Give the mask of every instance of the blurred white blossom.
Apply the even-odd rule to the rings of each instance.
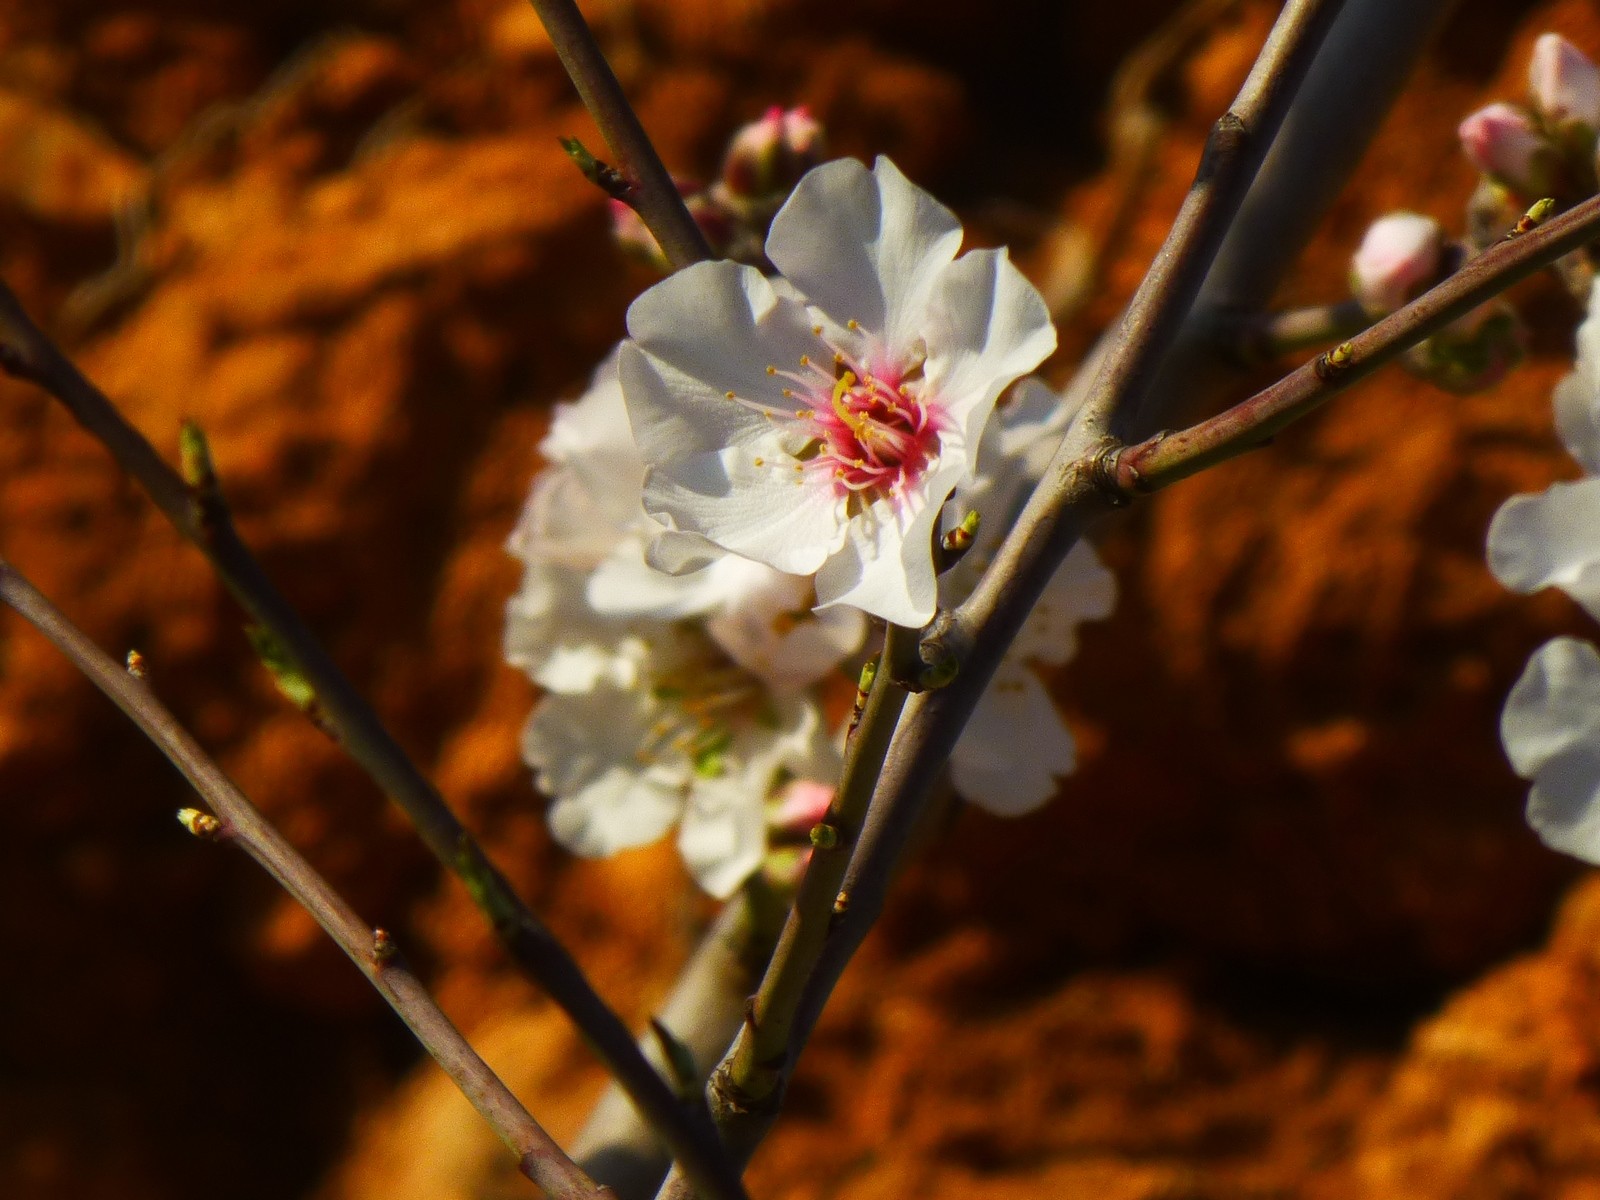
[[[1018,816],[1038,808],[1055,794],[1059,777],[1069,774],[1076,766],[1075,742],[1035,668],[1065,664],[1076,652],[1078,624],[1110,615],[1115,599],[1115,581],[1089,543],[1079,541],[1052,578],[1009,649],[957,743],[950,761],[951,780],[962,797],[1000,816]],[[981,516],[976,540],[956,565],[940,578],[940,603],[950,607],[965,599],[989,564],[1030,490],[1038,482],[1070,416],[1055,393],[1035,378],[1017,385],[1009,404],[998,410],[980,445],[974,478],[956,491],[947,510],[945,526],[952,527],[971,511]]]
[[[541,449],[549,465],[536,481],[508,548],[525,563],[523,585],[507,606],[506,657],[547,690],[524,729],[523,753],[552,804],[549,823],[558,841],[577,854],[598,856],[654,841],[677,824],[680,850],[694,877],[712,894],[726,896],[760,865],[766,846],[766,800],[787,779],[834,780],[839,762],[809,686],[859,648],[866,619],[853,609],[813,614],[809,584],[755,563],[715,553],[701,569],[679,576],[663,575],[644,564],[644,545],[656,530],[638,501],[644,468],[632,441],[612,355],[597,371],[590,389],[578,403],[560,406]]]
[[[1600,657],[1592,645],[1574,638],[1557,638],[1535,652],[1507,700],[1501,723],[1502,740],[1514,770],[1532,782],[1526,819],[1544,841],[1553,848],[1600,865]],[[1496,514],[1487,536],[1490,571],[1507,587],[1526,594],[1553,585],[1568,593],[1593,616],[1600,620],[1600,288],[1591,291],[1588,317],[1578,331],[1577,369],[1563,380],[1555,392],[1556,425],[1563,442],[1587,473],[1580,481],[1554,483],[1542,493],[1511,497]]]

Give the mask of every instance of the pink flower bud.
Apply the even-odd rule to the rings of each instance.
[[[1352,293],[1364,310],[1375,316],[1389,313],[1401,307],[1436,279],[1440,272],[1444,241],[1442,228],[1434,218],[1411,212],[1396,212],[1384,216],[1370,226],[1352,260],[1350,276]]]
[[[1467,156],[1481,171],[1523,195],[1531,196],[1542,192],[1550,170],[1544,161],[1549,155],[1549,146],[1537,129],[1532,118],[1525,110],[1506,103],[1495,103],[1476,111],[1463,120],[1458,129],[1458,137]]]
[[[1570,122],[1592,128],[1600,127],[1600,68],[1569,41],[1556,33],[1545,33],[1537,39],[1530,61],[1529,86],[1533,104],[1549,125],[1557,127]]]
[[[770,823],[776,828],[792,831],[804,835],[823,820],[834,798],[835,790],[832,786],[807,779],[795,779],[788,783],[778,795],[778,805],[771,815]]]
[[[786,194],[810,168],[822,161],[823,141],[821,127],[803,106],[788,110],[773,105],[760,119],[741,128],[731,140],[723,168],[723,184],[734,197],[757,199]]]
[[[633,208],[621,200],[611,199],[608,203],[613,237],[625,250],[663,268],[668,265],[654,236]],[[728,214],[694,184],[675,178],[675,183],[684,198],[686,206],[714,251],[721,255],[732,236],[732,221]]]

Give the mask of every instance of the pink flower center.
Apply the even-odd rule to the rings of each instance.
[[[921,365],[871,367],[835,349],[831,370],[803,356],[800,373],[768,366],[768,374],[785,378],[796,386],[783,388],[785,398],[809,400],[809,404],[788,417],[807,440],[797,455],[807,472],[826,474],[837,494],[865,501],[899,497],[916,484],[939,457],[943,415],[938,405],[924,400]]]

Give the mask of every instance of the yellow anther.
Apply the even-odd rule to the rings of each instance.
[[[730,390],[725,392],[725,399],[732,400],[736,399],[736,395],[734,391]]]
[[[847,328],[853,331],[859,331],[860,327],[859,322],[854,319],[849,319],[847,322]]]
[[[777,373],[777,368],[773,365],[768,365],[766,368],[766,373],[770,376],[775,376]]]

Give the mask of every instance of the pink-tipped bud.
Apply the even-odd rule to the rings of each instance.
[[[1352,260],[1350,278],[1352,295],[1369,315],[1380,316],[1395,311],[1433,283],[1441,272],[1444,244],[1443,229],[1435,219],[1421,214],[1403,211],[1385,215],[1370,226]]]
[[[1521,108],[1505,103],[1495,103],[1474,112],[1461,122],[1457,132],[1464,152],[1479,170],[1524,196],[1538,196],[1548,190],[1550,146],[1538,130],[1531,115]]]
[[[1573,123],[1592,129],[1600,128],[1600,68],[1568,40],[1556,33],[1544,33],[1536,41],[1530,62],[1529,77],[1530,96],[1535,107],[1551,128]]]
[[[803,835],[807,835],[824,820],[834,799],[835,789],[830,785],[807,779],[795,779],[786,784],[778,795],[776,808],[771,812],[770,823],[773,827]]]
[[[821,127],[803,106],[788,110],[773,106],[758,120],[742,127],[731,140],[724,163],[722,181],[730,194],[741,199],[758,199],[787,194],[807,171],[822,160],[824,149]]]

